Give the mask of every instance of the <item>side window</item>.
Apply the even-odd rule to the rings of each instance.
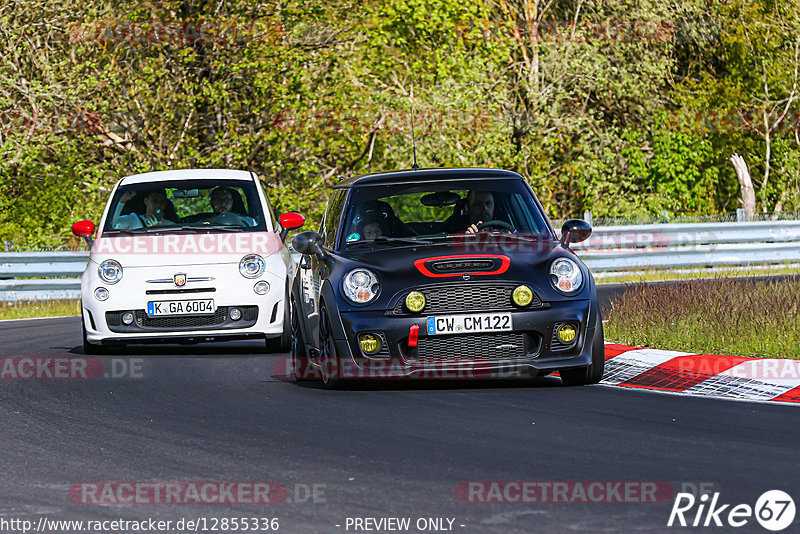
[[[321,228],[321,232],[325,239],[325,247],[335,248],[336,234],[341,218],[347,194],[347,190],[335,190],[328,204]]]
[[[265,218],[271,218],[273,228],[277,231],[281,230],[278,220],[275,216],[274,210],[269,197],[267,193],[267,189],[262,182],[260,178],[257,181],[265,200],[267,207],[267,213],[264,214]],[[249,205],[257,201],[259,197],[255,196],[254,199],[250,200]]]

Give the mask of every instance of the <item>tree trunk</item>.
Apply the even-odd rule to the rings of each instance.
[[[741,200],[746,216],[747,220],[753,220],[756,205],[754,189],[749,171],[742,156],[735,154],[730,159],[735,169],[741,192]]]

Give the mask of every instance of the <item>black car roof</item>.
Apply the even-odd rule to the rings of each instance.
[[[333,187],[337,189],[366,185],[380,185],[423,182],[441,180],[463,180],[478,179],[482,180],[505,179],[523,179],[522,176],[512,171],[497,169],[467,168],[434,168],[432,169],[417,169],[367,174],[345,179]]]

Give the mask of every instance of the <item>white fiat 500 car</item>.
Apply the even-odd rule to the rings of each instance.
[[[115,345],[134,343],[183,343],[250,338],[266,339],[266,350],[273,352],[288,350],[291,333],[287,296],[295,271],[294,263],[285,243],[287,231],[303,226],[304,218],[297,213],[285,213],[276,219],[258,177],[249,171],[194,169],[153,172],[124,177],[114,188],[93,240],[95,226],[92,221],[79,221],[71,227],[74,234],[86,238],[91,247],[90,259],[82,278],[81,291],[84,352],[89,353],[107,352]]]

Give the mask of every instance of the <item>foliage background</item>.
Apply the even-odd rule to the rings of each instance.
[[[253,169],[265,182],[278,211],[293,210],[318,218],[330,185],[352,174],[411,167],[410,109],[414,109],[418,155],[422,167],[482,166],[514,169],[527,177],[552,217],[580,216],[587,209],[600,216],[717,214],[739,207],[739,189],[729,157],[742,153],[753,176],[760,211],[800,210],[800,105],[797,98],[800,37],[800,9],[794,0],[437,0],[327,0],[287,1],[221,0],[115,1],[13,0],[0,6],[0,239],[36,245],[72,243],[68,225],[81,218],[98,219],[112,186],[122,175],[187,166]]]

